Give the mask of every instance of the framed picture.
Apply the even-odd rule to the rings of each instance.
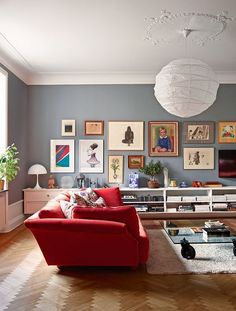
[[[149,124],[149,155],[152,156],[178,156],[178,122],[160,121],[150,121]]]
[[[121,184],[123,183],[123,155],[109,155],[108,158],[108,183],[112,183]]]
[[[192,121],[194,122],[184,122],[184,143],[189,144],[210,144],[214,143],[214,122],[196,121]]]
[[[144,122],[142,121],[109,121],[108,124],[108,149],[111,150],[143,150],[144,146]]]
[[[230,143],[236,143],[236,121],[222,121],[218,123],[218,142],[227,144]]]
[[[75,120],[62,120],[61,129],[61,136],[75,136]]]
[[[79,172],[82,173],[103,173],[103,140],[79,140]]]
[[[53,172],[63,173],[70,172],[74,172],[74,140],[51,140],[50,143],[50,170],[53,174]]]
[[[143,168],[144,166],[144,156],[142,155],[128,155],[128,168],[132,169],[136,169]]]
[[[85,135],[104,135],[104,121],[85,121]]]
[[[214,169],[214,148],[184,148],[184,169]]]

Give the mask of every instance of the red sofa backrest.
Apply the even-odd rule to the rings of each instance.
[[[83,208],[79,207],[75,207],[73,210],[73,215],[72,217],[76,219],[89,219],[104,220],[108,220],[118,222],[125,223],[127,227],[129,232],[135,237],[139,237],[139,223],[137,214],[135,208],[132,206],[120,206],[122,207],[108,208],[93,208],[87,207]]]

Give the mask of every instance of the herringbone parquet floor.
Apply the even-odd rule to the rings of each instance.
[[[57,310],[84,311],[90,310],[103,311],[139,310],[144,311],[149,310],[172,311],[191,311],[195,310],[208,311],[236,310],[236,275],[232,274],[222,275],[178,275],[158,276],[147,274],[145,267],[141,267],[136,271],[131,271],[125,268],[86,268],[68,269],[60,272],[57,267],[47,266],[31,233],[23,225],[8,234],[0,234],[0,310],[28,310],[59,311]]]

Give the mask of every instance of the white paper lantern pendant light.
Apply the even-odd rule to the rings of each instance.
[[[156,77],[156,83],[154,89],[156,98],[163,108],[172,114],[184,118],[186,118],[200,114],[207,109],[214,103],[219,85],[216,75],[208,65],[196,59],[179,59],[171,62],[163,68]]]
[[[219,84],[217,77],[213,70],[205,63],[199,60],[190,58],[184,58],[171,61],[168,65],[164,66],[160,72],[156,75],[156,83],[154,88],[155,96],[157,100],[163,108],[171,114],[184,118],[188,118],[200,114],[211,106],[215,101]],[[184,36],[186,41],[189,35],[194,42],[202,46],[208,41],[214,41],[225,29],[228,21],[235,20],[226,16],[227,12],[224,11],[220,14],[216,15],[200,13],[178,13],[173,14],[163,10],[159,18],[152,17],[146,20],[150,21],[146,31],[146,40],[150,40],[153,45],[160,45],[164,43],[169,43],[173,38],[173,28],[175,20],[179,27],[180,21],[184,24],[192,25],[192,27],[183,27],[181,31],[175,31],[175,34]],[[167,27],[167,31],[163,32],[165,37],[158,39],[153,38],[154,29],[155,25]],[[167,25],[170,25],[170,29],[168,29]]]

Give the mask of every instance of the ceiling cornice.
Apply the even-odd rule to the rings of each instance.
[[[155,84],[155,77],[157,73],[153,72],[97,72],[57,73],[53,72],[45,73],[36,73],[26,69],[20,64],[14,61],[8,57],[2,55],[0,50],[0,63],[6,67],[20,79],[28,85],[86,85],[119,84]],[[216,72],[220,84],[236,84],[236,71],[220,71]]]

